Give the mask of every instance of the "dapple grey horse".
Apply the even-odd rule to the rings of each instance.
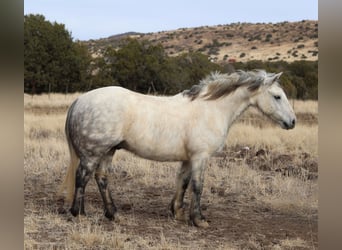
[[[108,87],[96,89],[86,93],[77,98],[69,108],[66,121],[65,130],[71,156],[70,165],[64,182],[61,187],[61,193],[69,203],[73,199],[70,211],[75,217],[79,214],[85,214],[84,203],[85,188],[93,172],[104,203],[105,216],[112,220],[117,210],[108,188],[108,181],[107,176],[115,150],[125,149],[143,158],[160,161],[178,161],[182,162],[176,181],[176,191],[170,206],[172,213],[176,219],[183,220],[185,215],[183,205],[184,195],[190,181],[192,194],[189,213],[191,222],[200,228],[209,226],[202,214],[200,203],[204,176],[204,170],[210,157],[224,147],[229,129],[233,122],[250,106],[254,106],[285,129],[291,129],[295,127],[296,118],[293,110],[283,90],[277,82],[281,74],[268,73],[262,70],[239,71],[229,74],[214,73],[208,76],[197,85],[174,96],[156,96],[139,94],[120,87]]]

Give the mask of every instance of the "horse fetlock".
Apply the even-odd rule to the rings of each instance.
[[[182,207],[174,211],[174,217],[176,220],[183,221],[188,221],[188,219],[185,212],[185,209]]]
[[[185,211],[184,207],[176,202],[175,198],[171,200],[170,207],[169,206],[172,215],[174,219],[182,221],[186,221],[187,219],[185,215]]]

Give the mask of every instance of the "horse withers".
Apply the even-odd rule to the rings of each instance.
[[[144,95],[119,87],[106,87],[93,90],[82,95],[73,102],[68,111],[65,128],[71,158],[66,177],[61,187],[60,191],[65,200],[72,203],[70,211],[74,216],[85,214],[84,203],[85,188],[91,176],[95,171],[95,178],[103,200],[105,216],[113,220],[117,209],[110,194],[107,177],[114,153],[119,149],[125,149],[143,158],[160,161],[178,161],[182,163],[176,179],[176,191],[170,205],[171,211],[175,218],[181,220],[185,220],[183,201],[185,192],[190,183],[192,193],[189,214],[191,223],[199,227],[208,227],[207,222],[201,211],[200,201],[203,188],[204,170],[211,155],[222,149],[225,144],[229,129],[233,122],[250,106],[254,106],[285,129],[291,129],[295,127],[296,119],[294,112],[283,90],[279,85],[278,80],[281,74],[268,73],[262,70],[239,71],[229,74],[213,73],[189,89],[174,96],[160,96]]]

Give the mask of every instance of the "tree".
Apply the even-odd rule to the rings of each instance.
[[[25,92],[37,93],[55,91],[60,92],[68,89],[69,84],[82,81],[87,78],[88,69],[90,61],[90,57],[88,51],[83,45],[73,42],[70,32],[68,32],[63,24],[53,23],[46,21],[43,15],[31,15],[24,15],[24,87]]]
[[[103,59],[108,63],[112,77],[118,84],[129,89],[140,92],[145,93],[151,92],[165,94],[175,94],[199,82],[199,80],[212,71],[219,70],[220,66],[209,61],[207,56],[200,53],[185,53],[179,56],[173,57],[168,57],[163,48],[160,44],[154,45],[148,41],[140,41],[132,39],[128,39],[121,48],[117,50],[112,48],[108,48]]]
[[[217,64],[210,62],[207,56],[201,53],[197,52],[193,52],[189,53],[185,53],[175,58],[175,62],[178,66],[181,72],[179,74],[183,77],[182,84],[182,88],[188,88],[193,85],[196,84],[207,75],[212,72],[217,71],[222,71],[222,68]]]
[[[90,69],[91,73],[91,77],[89,81],[88,80],[86,85],[84,85],[80,86],[79,91],[88,91],[95,88],[103,87],[107,86],[118,85],[118,84],[117,80],[113,78],[111,70],[111,66],[110,64],[106,62],[105,58],[101,57],[100,57],[93,60]]]
[[[108,48],[105,54],[105,59],[110,65],[112,77],[122,86],[132,90],[145,93],[150,91],[159,92],[163,92],[163,86],[160,77],[160,72],[164,66],[167,60],[167,56],[162,46],[160,45],[153,45],[146,41],[140,42],[134,39],[127,39],[125,44],[118,51],[112,48]]]

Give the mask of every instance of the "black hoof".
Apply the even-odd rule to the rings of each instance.
[[[61,207],[60,206],[57,210],[58,214],[66,214],[67,212],[67,210],[65,208]]]
[[[168,209],[169,207],[169,212],[172,217],[174,217],[175,214],[174,203],[172,202],[170,203]]]
[[[75,209],[71,208],[70,210],[71,214],[75,217],[79,215],[86,215],[84,211],[80,211],[77,209]]]
[[[112,221],[113,219],[114,221],[114,214],[111,212],[106,211],[105,213],[105,217]]]
[[[78,216],[79,212],[80,211],[77,211],[71,208],[70,210],[71,214],[75,217]]]
[[[117,210],[114,206],[113,208],[110,209],[106,209],[105,212],[105,217],[109,219],[110,220],[114,220],[115,214]]]

